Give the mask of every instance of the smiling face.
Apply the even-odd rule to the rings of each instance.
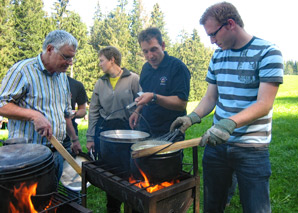
[[[163,42],[162,45],[159,44],[156,38],[152,38],[152,39],[147,42],[148,41],[142,41],[140,44],[142,50],[145,57],[145,58],[151,66],[155,69],[157,69],[164,57],[164,53],[165,45]]]

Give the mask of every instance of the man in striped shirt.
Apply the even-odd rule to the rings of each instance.
[[[283,81],[283,59],[281,53],[277,47],[271,43],[248,34],[244,29],[244,24],[236,8],[231,3],[223,2],[209,7],[202,16],[200,22],[204,27],[212,43],[217,44],[219,48],[215,52],[210,62],[206,79],[208,83],[207,92],[193,112],[186,116],[178,118],[173,123],[171,129],[178,125],[182,125],[183,132],[193,124],[200,123],[202,118],[210,113],[215,109],[212,127],[203,135],[200,146],[205,146],[203,160],[204,200],[204,212],[223,212],[227,201],[228,191],[232,181],[232,175],[234,171],[237,177],[243,212],[271,212],[269,193],[269,178],[271,174],[268,147],[271,140],[272,119],[273,103],[279,86]]]
[[[51,146],[49,139],[54,135],[61,143],[66,136],[66,132],[70,137],[72,142],[72,150],[76,153],[81,150],[81,146],[73,126],[70,118],[72,110],[71,107],[71,98],[69,84],[65,73],[69,66],[73,64],[73,59],[75,55],[78,43],[76,39],[69,33],[61,30],[57,30],[49,33],[45,39],[42,48],[43,52],[34,58],[27,59],[17,62],[7,73],[2,82],[0,90],[0,115],[9,118],[8,124],[9,138],[26,138],[29,143],[41,144]],[[61,177],[63,165],[63,157],[56,151],[54,151],[55,164],[57,169],[57,175],[59,179]]]

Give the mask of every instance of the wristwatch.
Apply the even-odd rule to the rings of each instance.
[[[153,93],[153,97],[151,101],[153,103],[155,103],[157,101],[157,97],[156,93]]]

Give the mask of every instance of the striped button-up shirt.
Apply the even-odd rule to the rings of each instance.
[[[48,119],[52,126],[53,134],[60,142],[66,137],[66,123],[65,118],[71,111],[71,98],[69,86],[66,74],[64,73],[57,74],[59,73],[50,74],[45,68],[41,60],[41,54],[37,56],[37,57],[23,60],[15,64],[7,73],[2,82],[0,90],[0,108],[11,102],[23,108],[36,110],[40,112]],[[18,137],[27,138],[30,143],[49,144],[48,140],[44,137],[42,137],[36,132],[32,121],[28,121],[9,119],[8,126],[9,138],[16,138]]]

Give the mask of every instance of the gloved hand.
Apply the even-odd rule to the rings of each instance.
[[[193,112],[186,116],[180,117],[179,117],[171,124],[170,131],[174,131],[175,129],[179,128],[179,130],[183,133],[192,125],[196,123],[200,123],[201,122],[201,118],[194,112]]]
[[[203,136],[199,145],[201,146],[205,146],[207,144],[215,146],[219,144],[225,143],[230,137],[237,125],[233,120],[229,119],[222,119],[216,124],[206,131],[206,132]]]

